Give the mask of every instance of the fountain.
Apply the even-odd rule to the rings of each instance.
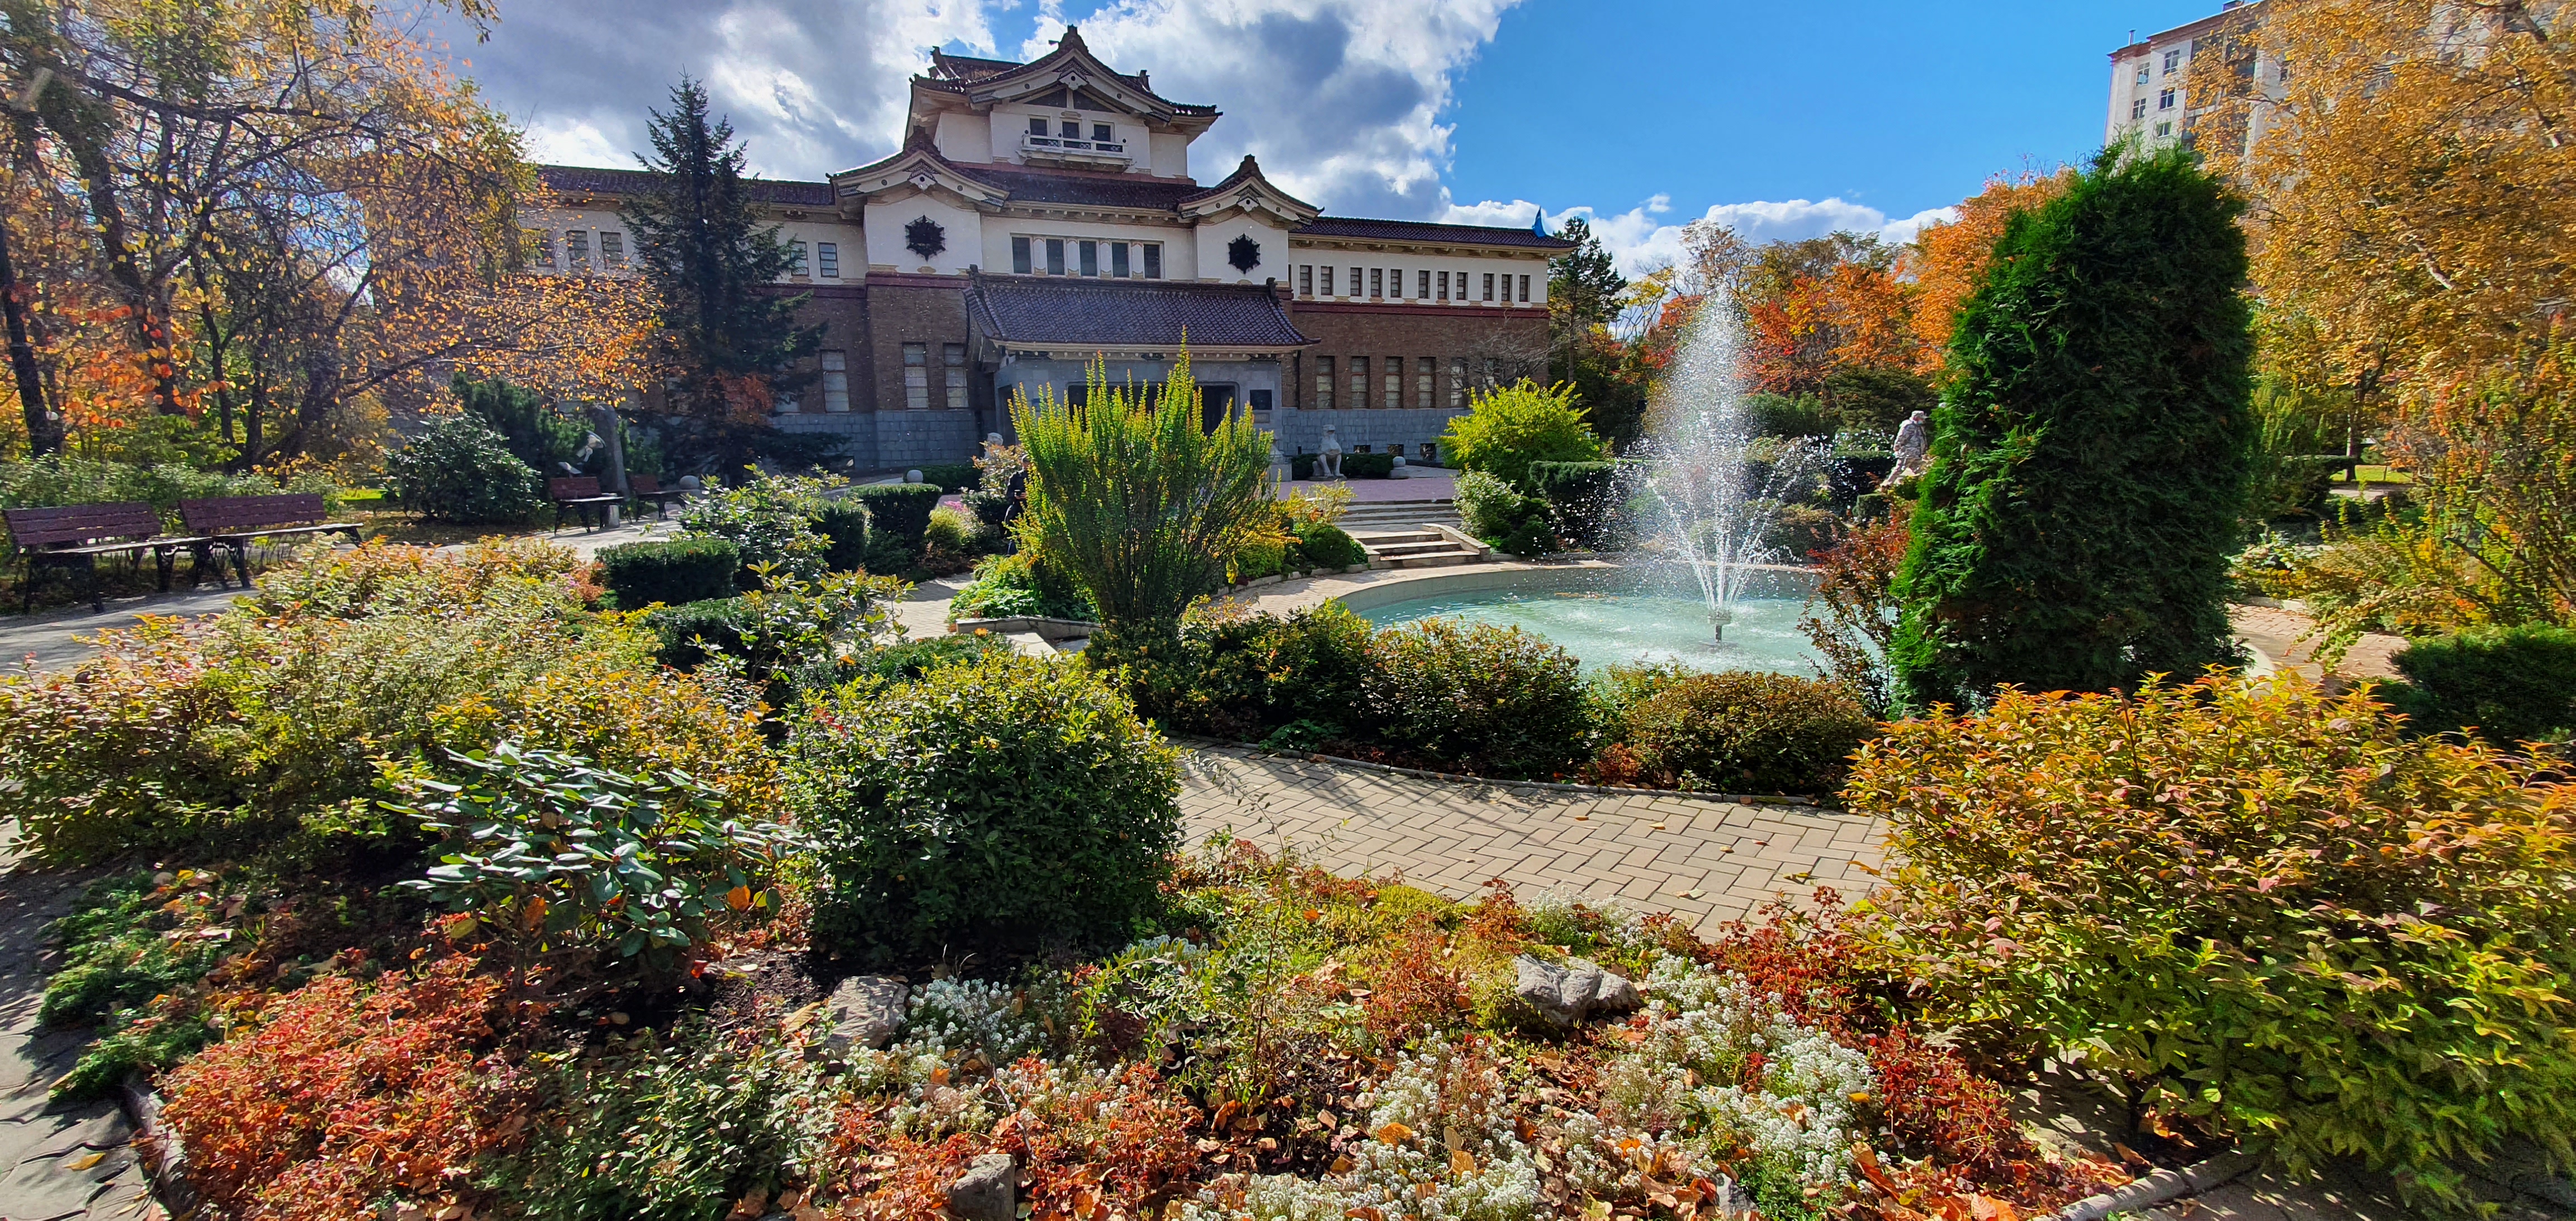
[[[1831,444],[1813,439],[1759,441],[1745,409],[1741,375],[1741,330],[1734,302],[1714,296],[1700,308],[1668,369],[1659,400],[1650,407],[1648,436],[1635,452],[1642,460],[1628,477],[1630,497],[1650,504],[1633,561],[1699,593],[1714,640],[1721,643],[1755,577],[1782,557],[1766,541],[1781,504],[1800,498],[1794,491],[1813,482],[1829,461]]]

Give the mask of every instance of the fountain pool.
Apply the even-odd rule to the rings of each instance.
[[[1759,670],[1810,675],[1820,672],[1811,648],[1797,626],[1806,602],[1794,575],[1759,583],[1736,601],[1723,643],[1711,639],[1705,604],[1697,588],[1664,588],[1615,569],[1490,574],[1511,580],[1459,579],[1410,582],[1377,599],[1345,598],[1354,611],[1381,628],[1435,617],[1523,627],[1573,652],[1586,671],[1616,664],[1677,662],[1701,670]]]

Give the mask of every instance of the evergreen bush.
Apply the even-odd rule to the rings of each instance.
[[[740,596],[670,605],[650,612],[644,621],[660,641],[655,658],[662,664],[678,670],[695,670],[716,653],[739,654],[742,650],[742,630],[745,607]]]
[[[2123,147],[2107,150],[2054,201],[2011,219],[1982,284],[1962,309],[1948,354],[1948,394],[1934,421],[1934,450],[1898,591],[1908,607],[1891,657],[1907,707],[1979,699],[1998,684],[2091,691],[2136,687],[2148,673],[2191,674],[2238,658],[2225,610],[2228,560],[2237,547],[2253,427],[2249,365],[2252,349],[2241,202],[2183,148],[2149,154]]]
[[[1851,755],[1873,732],[1874,722],[1856,699],[1836,683],[1800,676],[1744,671],[1682,675],[1625,709],[1622,739],[1653,786],[1732,793],[1830,795],[1840,788]]]
[[[1576,546],[1594,548],[1611,545],[1619,533],[1620,505],[1617,463],[1606,462],[1538,462],[1530,464],[1530,493],[1546,501],[1556,533]]]
[[[827,569],[834,572],[856,572],[864,568],[869,536],[870,519],[866,505],[847,497],[825,503],[813,514],[811,527],[825,539],[825,561]]]
[[[1128,941],[1155,906],[1179,839],[1177,756],[1114,690],[1073,663],[996,653],[968,665],[938,666],[911,683],[855,682],[816,706],[791,736],[788,792],[799,825],[816,838],[826,881],[815,912],[815,939],[825,951],[876,962],[1027,952],[1053,944],[1092,947]]]
[[[1290,558],[1290,566],[1333,571],[1344,569],[1367,562],[1366,553],[1357,540],[1337,525],[1327,522],[1297,522],[1291,528],[1296,543]]]
[[[980,473],[975,464],[971,461],[927,464],[919,468],[922,474],[922,486],[936,487],[947,493],[961,492],[979,487]]]
[[[1759,393],[1746,396],[1743,406],[1749,434],[1754,437],[1780,437],[1795,438],[1831,436],[1836,428],[1835,413],[1816,397]]]
[[[1392,476],[1394,455],[1382,453],[1354,453],[1343,456],[1342,471],[1346,478],[1361,479],[1386,479]]]
[[[1576,659],[1562,648],[1520,628],[1430,618],[1378,633],[1369,646],[1371,669],[1365,681],[1364,715],[1378,728],[1376,739],[1402,755],[1445,766],[1503,778],[1545,778],[1569,772],[1589,754],[1590,724]]]
[[[531,468],[548,475],[559,474],[556,463],[569,461],[580,449],[590,429],[586,423],[567,418],[534,393],[498,377],[480,381],[460,372],[451,375],[450,389],[462,405],[464,414],[480,420],[502,437],[510,452]]]
[[[2447,636],[2415,642],[2393,660],[2408,682],[2382,687],[2380,697],[2411,718],[2410,728],[2419,733],[2454,732],[2474,727],[2480,737],[2506,748],[2520,742],[2565,741],[2576,726],[2576,632],[2550,625],[2471,629]]]
[[[504,438],[475,416],[459,415],[435,420],[404,448],[386,456],[388,483],[406,509],[432,520],[474,524],[523,523],[546,504],[544,476],[511,453]]]
[[[1335,601],[1284,616],[1263,615],[1230,621],[1185,623],[1178,646],[1141,654],[1098,643],[1085,651],[1085,660],[1099,671],[1116,671],[1140,711],[1174,732],[1259,741],[1283,729],[1302,724],[1310,746],[1314,740],[1364,736],[1369,726],[1362,710],[1373,630],[1367,622]]]
[[[925,484],[866,485],[852,489],[848,498],[865,506],[869,514],[871,531],[881,533],[903,546],[909,556],[918,557],[926,545],[926,534],[931,514],[937,508],[943,492],[937,485]]]
[[[831,542],[816,529],[816,518],[833,502],[826,494],[839,485],[837,480],[812,477],[757,475],[730,487],[712,490],[691,499],[679,515],[684,534],[730,540],[738,549],[747,570],[760,565],[772,565],[790,577],[811,581],[824,575]],[[757,576],[747,571],[740,581],[746,588],[760,584]]]
[[[627,544],[601,549],[598,554],[602,581],[620,609],[636,610],[658,603],[674,606],[713,599],[729,598],[735,594],[735,574],[742,568],[739,550],[732,542],[717,538],[683,538]]]

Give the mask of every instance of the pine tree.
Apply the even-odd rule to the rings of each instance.
[[[671,110],[653,112],[649,130],[654,156],[639,159],[654,176],[653,185],[632,199],[621,215],[634,238],[638,266],[661,298],[664,322],[680,374],[670,392],[674,411],[729,470],[746,465],[751,452],[810,451],[806,440],[780,433],[768,423],[772,403],[810,378],[792,373],[797,364],[820,348],[825,326],[797,326],[796,315],[811,294],[785,295],[770,287],[793,266],[794,254],[775,226],[764,226],[754,212],[741,175],[747,154],[726,119],[712,118],[704,85],[686,76],[671,91]]]
[[[1575,328],[1609,324],[1618,314],[1620,297],[1629,283],[1617,270],[1614,258],[1591,231],[1585,217],[1570,218],[1555,237],[1576,243],[1575,248],[1553,260],[1550,271],[1549,294],[1552,311]]]
[[[2115,146],[2044,206],[2010,220],[1976,291],[1961,309],[1949,351],[1944,402],[1934,416],[1935,444],[1897,593],[1906,611],[1890,657],[1908,707],[1974,699],[1997,685],[2094,691],[2134,687],[2147,673],[2191,674],[2238,658],[2226,615],[2226,563],[2236,544],[2253,433],[2246,244],[2236,221],[2244,205],[2182,149],[2150,155]]]

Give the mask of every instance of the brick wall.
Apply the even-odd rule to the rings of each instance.
[[[1327,422],[1336,427],[1336,441],[1347,453],[1364,444],[1377,453],[1397,444],[1411,458],[1445,432],[1447,419],[1464,411],[1464,400],[1492,380],[1506,382],[1525,376],[1544,379],[1549,326],[1544,309],[1405,305],[1375,305],[1298,301],[1289,306],[1298,330],[1319,342],[1291,360],[1286,406],[1271,422],[1284,453],[1318,451]],[[1397,409],[1384,407],[1387,361],[1402,359]],[[1366,404],[1353,403],[1353,357],[1367,361]],[[1329,359],[1333,384],[1330,410],[1320,406],[1315,381]],[[1427,357],[1434,363],[1427,401],[1421,384],[1419,361]]]

